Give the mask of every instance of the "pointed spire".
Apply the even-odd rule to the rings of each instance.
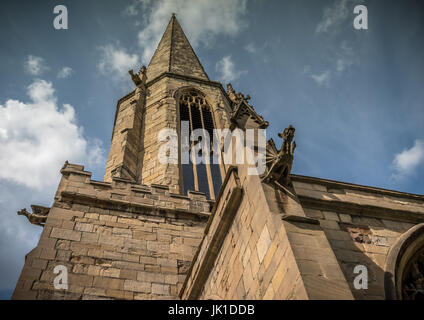
[[[183,31],[174,13],[173,13],[170,21],[160,41],[147,69],[147,75],[148,81],[152,80],[163,73],[168,72],[209,80],[209,79],[196,55]]]

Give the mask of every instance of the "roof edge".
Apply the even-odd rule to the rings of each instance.
[[[333,189],[343,189],[347,188],[359,191],[370,192],[379,194],[405,198],[412,199],[420,201],[424,201],[424,195],[410,193],[376,187],[370,186],[361,185],[352,183],[333,180],[322,178],[292,174],[291,179],[296,182],[296,181],[300,182],[320,184],[328,187],[329,186]]]

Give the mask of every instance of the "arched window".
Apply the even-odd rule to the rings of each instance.
[[[215,127],[211,109],[202,93],[196,90],[192,89],[183,92],[180,97],[179,102],[181,128],[184,121],[189,124],[189,137],[191,137],[193,131],[197,129],[204,129],[210,137],[210,143],[205,150],[200,150],[199,156],[202,156],[201,152],[206,152],[205,158],[209,157],[209,163],[196,163],[191,155],[189,158],[189,163],[181,164],[182,172],[182,183],[184,194],[191,190],[203,192],[210,199],[215,199],[217,196],[222,183],[222,179],[219,164],[213,162],[213,131]],[[202,142],[202,137],[199,137],[197,141],[189,141],[189,151],[195,150],[196,145]]]
[[[417,300],[424,301],[424,248],[422,248],[413,255],[407,263],[404,270],[401,281],[402,285],[402,299],[407,300]]]
[[[391,247],[386,258],[385,273],[385,299],[394,300],[400,299],[405,300],[424,300],[424,222],[413,227],[403,234]]]

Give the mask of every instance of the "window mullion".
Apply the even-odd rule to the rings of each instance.
[[[197,167],[195,161],[195,155],[193,151],[194,145],[194,141],[190,141],[191,146],[191,150],[190,153],[192,156],[191,158],[193,171],[194,183],[194,185],[195,191],[199,191],[199,187],[197,171]],[[189,101],[187,104],[189,111],[190,124],[191,132],[193,132],[193,124],[191,108],[191,104]],[[189,140],[191,140],[191,137],[189,137]]]
[[[211,159],[210,152],[210,146],[206,144],[205,143],[206,148],[205,153],[206,151],[206,157],[208,157],[208,160],[206,164],[205,163],[206,167],[208,182],[209,190],[211,199],[213,200],[215,199],[215,195],[214,191],[212,175],[210,165],[210,157]],[[206,129],[204,122],[203,113],[203,109],[201,105],[199,103],[199,106],[201,118],[202,127],[204,131],[208,132]],[[210,139],[213,137],[209,137]]]

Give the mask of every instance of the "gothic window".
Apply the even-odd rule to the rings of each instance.
[[[424,301],[424,248],[415,253],[406,266],[403,274],[402,285],[402,298],[405,300],[417,300]]]
[[[222,183],[222,179],[219,164],[213,163],[213,130],[215,127],[210,107],[204,97],[203,94],[195,90],[190,90],[183,93],[180,99],[179,105],[180,111],[180,119],[181,123],[186,120],[189,124],[189,137],[195,129],[203,129],[209,134],[210,142],[206,149],[201,151],[208,153],[205,157],[209,157],[209,163],[201,163],[195,164],[194,159],[189,156],[189,164],[181,164],[182,172],[182,184],[185,195],[190,190],[199,191],[205,193],[208,199],[215,199],[217,196]],[[194,150],[195,146],[202,141],[202,137],[199,137],[198,141],[189,141],[189,151]],[[203,156],[200,152],[198,156]]]
[[[424,301],[424,222],[416,225],[400,236],[390,249],[386,257],[384,281],[385,298],[389,300],[417,300]]]

